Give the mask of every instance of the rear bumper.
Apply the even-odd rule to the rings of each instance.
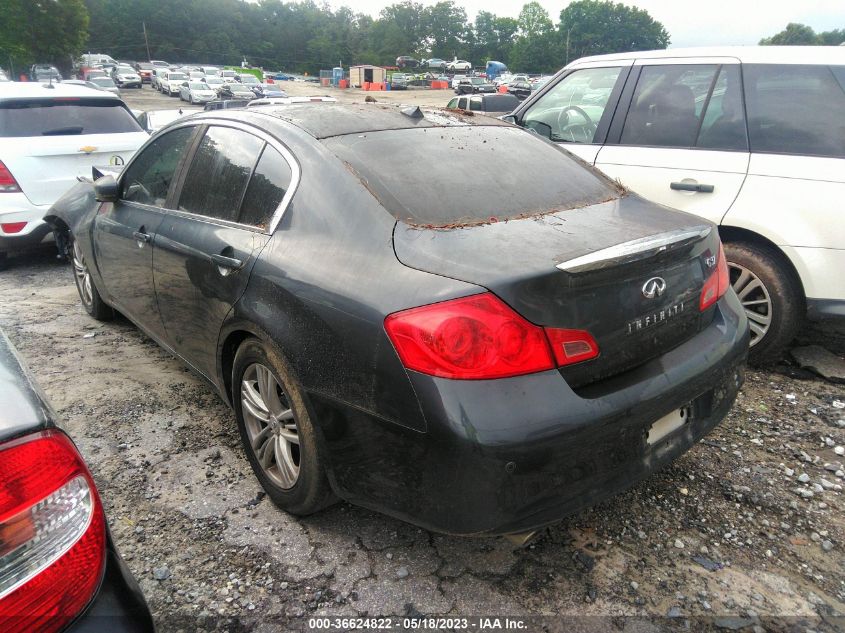
[[[0,225],[0,252],[10,252],[24,249],[30,246],[40,244],[51,232],[50,226],[43,222],[43,218],[49,209],[51,205],[34,205],[29,201],[24,193],[3,194],[0,209],[0,224],[26,222],[25,226],[21,231],[14,233],[6,233]]]
[[[97,633],[104,631],[119,633],[153,633],[155,629],[151,613],[137,582],[120,556],[109,533],[107,541],[106,564],[104,576],[99,590],[87,608],[66,630],[70,633]]]
[[[557,370],[497,381],[454,381],[411,373],[411,379],[429,428],[422,434],[311,395],[329,455],[331,483],[341,497],[435,531],[467,535],[516,533],[542,527],[624,490],[679,457],[722,420],[730,408],[743,381],[748,344],[747,320],[734,293],[730,291],[718,304],[713,323],[693,339],[638,368],[576,392],[569,387]],[[684,426],[651,446],[646,442],[650,425],[669,412],[690,405],[694,415]]]

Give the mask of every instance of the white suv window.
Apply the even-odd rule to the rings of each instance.
[[[744,73],[750,137],[752,152],[762,152],[835,157],[845,157],[845,67],[749,64],[744,66]]]
[[[533,104],[523,118],[523,125],[554,141],[563,142],[594,143],[599,123],[604,115],[609,98],[622,70],[620,67],[580,69],[567,76]]]
[[[55,98],[12,99],[0,103],[0,137],[75,136],[97,134],[134,133],[142,131],[138,123],[122,102],[116,99],[88,99],[75,97],[73,98]]]

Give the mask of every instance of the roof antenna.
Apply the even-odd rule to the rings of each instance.
[[[410,118],[417,119],[424,118],[424,115],[419,106],[412,106],[401,110],[401,113]]]

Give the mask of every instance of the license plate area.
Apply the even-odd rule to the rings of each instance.
[[[691,406],[686,406],[671,412],[654,422],[649,429],[647,439],[647,444],[651,446],[660,442],[666,437],[689,423],[692,416],[692,410]]]

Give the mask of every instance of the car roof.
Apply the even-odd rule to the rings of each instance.
[[[734,57],[745,63],[811,64],[845,64],[845,47],[831,46],[730,46],[728,47],[696,47],[622,53],[585,57],[575,60],[569,66],[595,61],[629,60],[634,59],[666,59],[696,57]]]
[[[383,105],[377,104],[345,104],[335,103],[315,107],[311,104],[295,104],[283,106],[265,106],[258,108],[250,108],[249,111],[278,118],[298,127],[317,139],[324,139],[329,137],[380,131],[405,129],[479,125],[510,125],[504,122],[486,117],[475,119],[472,115],[462,114],[437,108],[418,108],[414,106]],[[414,116],[418,112],[423,116]]]
[[[84,86],[71,84],[55,83],[50,87],[44,84],[32,82],[4,82],[0,87],[0,100],[13,99],[51,98],[74,97],[95,97],[103,99],[119,99],[116,95]]]

